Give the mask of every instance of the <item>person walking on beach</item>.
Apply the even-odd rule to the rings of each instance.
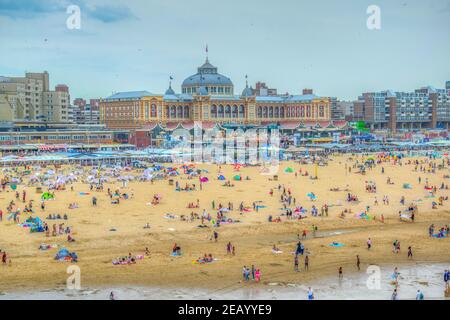
[[[339,280],[342,280],[343,276],[343,269],[344,268],[340,267],[339,266],[338,275]]]
[[[398,300],[397,288],[396,290],[395,288],[391,296],[391,300]]]
[[[113,292],[111,291],[109,296],[109,300],[115,300],[115,297]]]
[[[419,290],[417,290],[416,299],[417,300],[424,300],[424,296],[422,292]]]
[[[296,253],[294,260],[294,271],[298,272],[299,270],[298,265],[299,267],[299,263],[298,256]]]
[[[449,270],[445,270],[444,275],[444,279],[445,289],[446,291],[450,290],[450,272]]]
[[[407,257],[411,259],[413,258],[412,248],[410,245],[408,248],[408,252]]]
[[[261,277],[261,273],[260,269],[256,269],[255,276],[255,281],[258,282],[259,282]]]
[[[359,255],[356,255],[356,265],[359,272],[360,270],[360,260]]]
[[[2,257],[2,261],[3,265],[6,265],[7,261],[7,256],[5,251],[4,250]]]
[[[309,287],[308,292],[308,300],[314,300],[314,295],[313,291],[311,287]]]
[[[368,238],[367,243],[367,249],[370,250],[372,246],[372,243],[371,238]]]
[[[309,256],[307,255],[306,254],[304,263],[305,265],[305,271],[308,271],[309,269]]]

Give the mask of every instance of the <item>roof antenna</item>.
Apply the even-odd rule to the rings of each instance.
[[[208,63],[208,44],[206,44],[205,53],[206,51],[206,60]]]

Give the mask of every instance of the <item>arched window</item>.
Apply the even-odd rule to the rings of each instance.
[[[227,105],[225,109],[225,118],[231,118],[231,106]]]
[[[269,109],[269,116],[267,117],[272,118],[273,118],[274,114],[273,113],[273,108],[274,110],[273,106],[270,106]]]
[[[305,107],[303,106],[301,106],[301,117],[304,118],[305,116]]]
[[[245,112],[244,106],[242,105],[240,105],[239,108],[239,118],[244,118]]]
[[[217,118],[217,106],[213,104],[211,107],[210,111],[212,119],[213,118]]]
[[[223,105],[219,105],[218,112],[218,117],[220,118],[224,118],[225,116],[224,112],[224,108]]]
[[[279,107],[277,107],[279,106],[275,107],[274,116],[275,118],[279,118],[280,116],[279,111]]]
[[[324,106],[322,105],[320,105],[319,110],[319,115],[320,117],[324,117]]]
[[[157,111],[156,104],[152,104],[151,107],[151,117],[156,118],[157,115]]]
[[[262,118],[262,108],[260,105],[258,108],[257,116],[258,118]]]
[[[295,116],[297,119],[300,115],[300,109],[297,105],[297,107],[295,107]]]
[[[185,118],[189,119],[190,117],[190,111],[189,106],[184,106],[184,118]]]
[[[165,108],[165,116],[166,118],[170,118],[170,108],[171,107],[167,106]]]
[[[309,118],[311,117],[311,106],[308,105],[306,111],[306,117]]]
[[[263,110],[264,110],[263,113],[263,117],[266,118],[268,117],[268,108],[266,105]]]
[[[237,118],[238,114],[238,109],[237,105],[233,105],[232,110],[232,118]]]
[[[171,112],[170,117],[172,118],[176,118],[176,108],[175,106],[171,106]]]
[[[285,118],[285,110],[284,106],[281,106],[280,109],[280,116],[281,118]]]
[[[145,116],[147,120],[149,117],[149,106],[147,101],[145,104]]]
[[[177,118],[183,118],[183,107],[181,106],[177,106]]]

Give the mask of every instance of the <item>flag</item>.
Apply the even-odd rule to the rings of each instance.
[[[208,53],[208,45],[206,45],[206,53]]]
[[[170,76],[170,80],[173,80],[173,78],[174,77]]]

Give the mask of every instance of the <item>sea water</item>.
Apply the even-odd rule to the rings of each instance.
[[[119,287],[85,288],[78,290],[70,290],[63,288],[55,289],[8,292],[0,292],[0,300],[19,299],[48,300],[69,300],[73,299],[80,300],[98,300],[108,299],[112,291],[116,299],[150,300],[155,299],[174,299],[178,300],[201,299],[250,300],[275,300],[279,299],[298,300],[307,300],[308,287],[312,287],[316,299],[321,300],[334,299],[338,300],[359,299],[379,300],[390,299],[395,286],[391,282],[394,265],[370,268],[381,271],[376,274],[363,270],[357,273],[346,273],[344,268],[344,278],[339,280],[337,275],[302,284],[286,283],[269,283],[265,285],[255,284],[249,285],[238,283],[219,289],[211,290],[200,288],[185,288],[129,287],[123,286]],[[423,293],[426,299],[445,299],[444,288],[443,271],[450,268],[450,263],[447,264],[429,264],[399,265],[399,270],[398,300],[415,299],[418,288]]]

